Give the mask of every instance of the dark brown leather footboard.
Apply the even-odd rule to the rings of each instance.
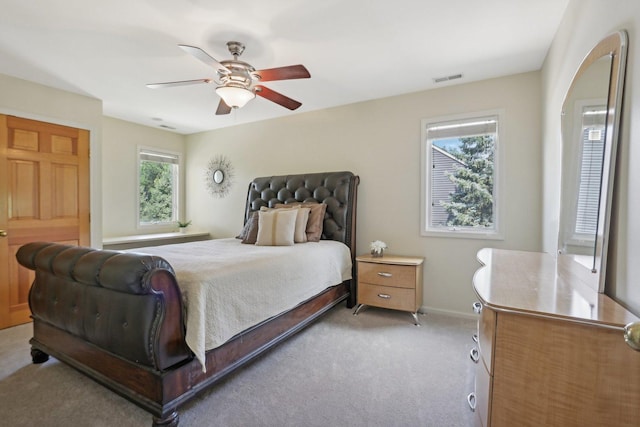
[[[190,359],[192,355],[185,342],[182,298],[171,266],[162,258],[147,255],[106,251],[42,242],[33,242],[20,247],[16,256],[20,264],[35,271],[36,277],[29,294],[29,303],[33,319],[46,323],[80,338],[112,354],[153,369],[162,371],[176,364]]]

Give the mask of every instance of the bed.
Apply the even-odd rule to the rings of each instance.
[[[33,320],[32,357],[34,363],[45,363],[50,355],[82,372],[151,413],[154,426],[178,426],[178,407],[201,391],[314,321],[331,308],[344,301],[349,309],[355,305],[355,229],[358,177],[349,171],[255,178],[249,185],[244,215],[245,226],[239,239],[222,239],[218,242],[187,244],[194,255],[188,258],[180,245],[140,249],[133,252],[99,250],[45,242],[32,242],[21,247],[16,256],[21,265],[35,271],[35,279],[30,291],[29,300]],[[210,252],[220,257],[232,248],[253,253],[266,251],[281,252],[290,260],[294,255],[286,250],[303,250],[302,258],[316,260],[327,257],[304,252],[332,245],[346,248],[349,271],[343,271],[328,282],[300,292],[290,287],[278,292],[299,293],[296,301],[252,320],[238,332],[233,328],[225,330],[212,344],[205,339],[203,348],[187,340],[192,315],[201,304],[195,302],[193,289],[188,284],[190,272],[196,264],[215,264],[195,254]],[[260,217],[261,236],[265,236],[267,217],[291,218],[291,211],[309,211],[309,205],[321,205],[324,211],[318,241],[286,246],[243,244],[252,221]],[[283,269],[276,269],[274,285],[277,289],[284,276],[296,275]],[[247,256],[237,265],[262,263],[261,272],[266,265],[264,253],[258,261]],[[295,277],[293,283],[311,282],[308,276],[317,274],[307,272]],[[238,283],[264,282],[246,274]],[[227,267],[217,269],[226,272],[236,270],[241,277],[246,268]],[[234,306],[223,295],[208,299],[223,301],[221,306]],[[205,270],[205,275],[213,275],[213,269]],[[206,323],[217,324],[206,317]]]

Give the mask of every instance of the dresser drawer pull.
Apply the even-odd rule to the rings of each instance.
[[[476,314],[480,314],[482,310],[482,304],[479,302],[474,302],[473,305],[473,310]]]
[[[633,349],[640,352],[640,322],[634,322],[627,324],[624,328],[624,334],[623,334],[625,342]]]
[[[386,277],[387,278],[392,277],[392,273],[384,272],[378,272],[377,274],[382,277]]]
[[[478,363],[479,359],[479,353],[478,349],[474,347],[475,348],[472,348],[470,352],[470,356],[471,360],[475,363]]]
[[[474,412],[475,412],[476,406],[476,401],[475,392],[471,392],[467,397],[467,400],[471,411]]]
[[[380,294],[376,295],[379,297],[383,299],[391,299],[391,295],[385,294],[380,293]]]
[[[476,333],[475,332],[472,336],[472,341],[476,342],[477,344],[478,342],[478,334]]]

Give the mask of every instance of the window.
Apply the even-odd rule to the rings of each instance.
[[[178,182],[180,158],[178,154],[156,150],[139,148],[139,185],[138,222],[139,226],[164,225],[178,221]]]
[[[589,239],[592,243],[597,231],[602,171],[604,153],[605,135],[606,105],[599,106],[587,106],[582,108],[580,169],[578,191],[578,197],[575,218],[574,239]]]
[[[497,203],[499,125],[501,113],[494,112],[470,116],[429,120],[422,120],[422,181],[423,185],[422,222],[422,235],[441,235],[445,234],[456,237],[501,238],[499,226],[499,211]]]

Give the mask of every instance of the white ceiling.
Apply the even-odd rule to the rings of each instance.
[[[442,85],[456,84],[540,69],[568,2],[561,0],[232,0],[2,0],[0,14],[0,73],[103,100],[104,115],[151,126],[168,126],[184,134],[429,89]],[[149,90],[144,84],[149,83],[214,77],[214,70],[178,48],[178,43],[199,46],[219,61],[231,58],[226,46],[228,40],[242,41],[247,47],[241,59],[260,69],[303,63],[311,73],[311,79],[269,82],[263,84],[303,103],[302,107],[293,112],[259,97],[227,116],[214,116],[219,99],[212,84]],[[462,73],[463,79],[437,84],[432,79]]]

